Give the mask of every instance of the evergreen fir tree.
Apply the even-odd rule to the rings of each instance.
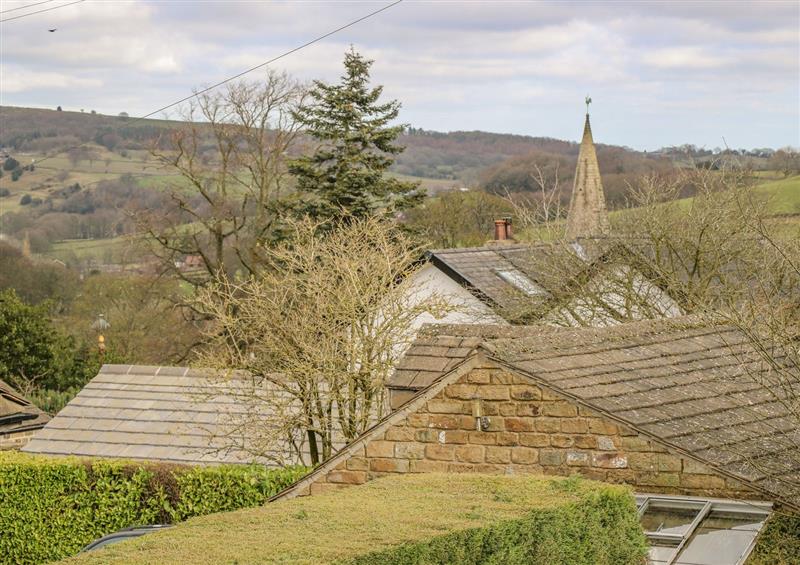
[[[405,148],[394,143],[404,129],[404,125],[389,125],[398,115],[401,104],[396,100],[384,103],[379,102],[383,86],[369,87],[369,69],[373,62],[363,57],[351,47],[344,60],[345,71],[338,84],[329,85],[317,80],[309,92],[311,103],[302,107],[296,114],[296,118],[319,144],[314,154],[291,161],[289,169],[296,179],[302,202],[297,208],[298,212],[316,219],[330,219],[344,216],[361,217],[411,208],[419,203],[424,195],[416,182],[404,181],[385,175],[394,160],[391,156],[401,153]]]

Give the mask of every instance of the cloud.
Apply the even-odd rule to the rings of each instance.
[[[723,67],[731,63],[726,58],[710,54],[702,48],[697,46],[685,46],[683,47],[676,47],[657,49],[644,54],[642,58],[645,63],[657,68],[680,69],[707,69]]]
[[[799,144],[800,132],[797,100],[800,95],[800,4],[778,1],[765,9],[755,3],[710,1],[686,2],[416,2],[408,1],[278,61],[272,67],[290,72],[301,80],[338,80],[343,53],[351,44],[374,60],[373,81],[385,85],[385,95],[403,101],[401,120],[429,129],[475,129],[574,138],[579,134],[583,95],[592,93],[599,140],[645,148],[684,142],[716,144],[722,127],[727,137],[739,135],[754,146]],[[194,88],[207,85],[261,63],[382,6],[389,2],[261,2],[212,0],[196,3],[130,0],[89,2],[3,24],[0,46],[0,95],[4,104],[83,107],[114,114],[122,110],[141,115],[189,94]],[[47,34],[46,27],[59,27],[58,33]],[[254,80],[261,76],[258,70],[247,77]]]
[[[103,86],[102,79],[83,79],[56,72],[37,72],[13,67],[4,69],[2,77],[2,89],[4,93],[20,93],[48,89],[60,90],[78,88],[95,88]]]

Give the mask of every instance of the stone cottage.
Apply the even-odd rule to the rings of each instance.
[[[534,327],[462,325],[428,326],[411,347],[388,386],[393,411],[361,437],[278,497],[304,495],[361,483],[391,473],[445,472],[575,474],[602,481],[631,484],[639,492],[770,500],[800,509],[796,477],[798,430],[785,405],[787,391],[766,388],[762,381],[771,369],[739,330],[723,325],[711,325],[690,317],[626,324],[610,328],[563,329]]]

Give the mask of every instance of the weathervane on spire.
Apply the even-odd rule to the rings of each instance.
[[[587,95],[585,98],[586,110],[587,116],[589,113],[589,106],[592,102],[592,98]]]

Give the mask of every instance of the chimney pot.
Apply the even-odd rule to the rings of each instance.
[[[495,241],[502,241],[508,239],[507,220],[505,219],[496,219],[494,223],[495,223],[495,232],[494,237]]]

